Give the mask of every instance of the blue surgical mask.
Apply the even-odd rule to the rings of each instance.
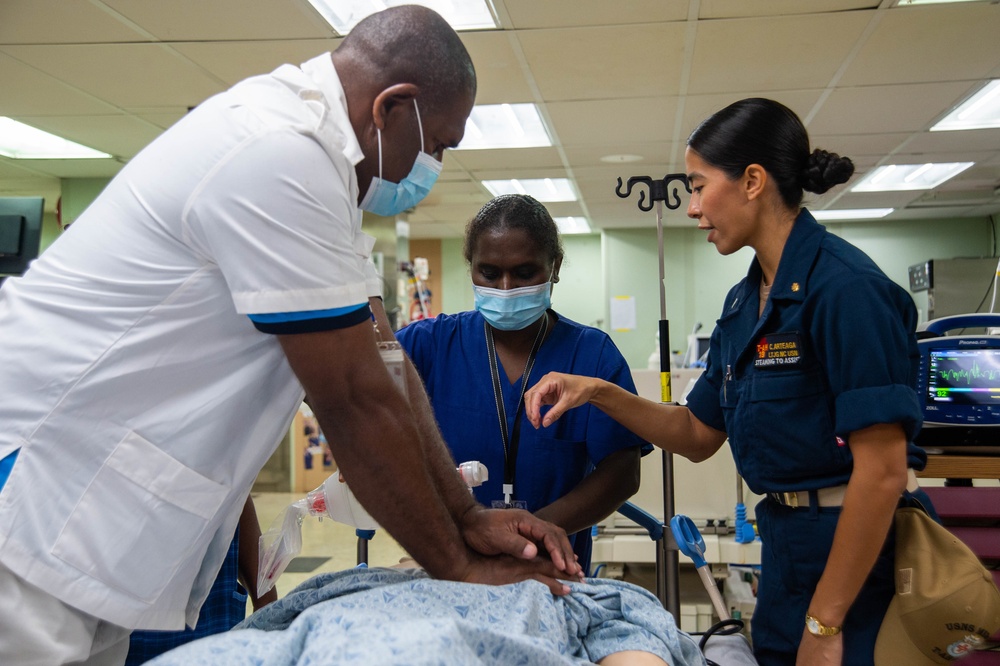
[[[359,205],[363,210],[379,215],[389,217],[396,215],[415,206],[425,198],[435,183],[442,169],[442,163],[424,151],[424,138],[419,110],[414,100],[421,142],[421,149],[409,174],[399,183],[382,180],[382,155],[381,132],[377,130],[379,161],[379,177],[373,177],[365,196]]]
[[[551,282],[545,282],[537,285],[507,290],[490,288],[473,285],[475,301],[475,307],[492,327],[501,330],[521,330],[538,320],[551,305]]]

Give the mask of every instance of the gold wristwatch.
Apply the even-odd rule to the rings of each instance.
[[[842,628],[838,626],[825,626],[820,620],[813,616],[806,614],[805,619],[806,629],[812,634],[818,636],[833,636],[838,634],[841,632]]]

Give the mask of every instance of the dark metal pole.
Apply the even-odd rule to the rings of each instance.
[[[624,193],[621,177],[615,192],[624,199],[629,196],[634,185],[643,184],[649,187],[648,202],[644,192],[640,192],[638,205],[641,210],[648,211],[652,209],[652,203],[656,201],[656,212],[659,259],[659,283],[660,305],[659,338],[661,386],[661,402],[672,403],[670,364],[669,324],[666,315],[664,252],[662,212],[662,203],[666,202],[668,209],[677,209],[681,202],[677,188],[668,193],[669,183],[676,180],[681,181],[687,191],[691,191],[685,174],[668,174],[662,179],[654,179],[646,176],[629,178]],[[670,531],[666,529],[663,537],[658,543],[656,556],[657,576],[657,595],[666,610],[679,621],[680,615],[679,588],[679,554],[676,544],[669,540]],[[662,457],[664,525],[668,525],[675,512],[673,466],[672,454],[664,450]]]

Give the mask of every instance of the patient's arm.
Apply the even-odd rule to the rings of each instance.
[[[648,652],[630,650],[611,654],[597,662],[602,666],[668,666],[667,662],[656,655]]]
[[[638,490],[640,478],[640,447],[631,447],[609,454],[571,491],[554,502],[536,511],[535,515],[558,525],[571,534],[590,527],[613,513]]]

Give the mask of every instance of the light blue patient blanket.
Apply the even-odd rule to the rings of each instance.
[[[630,649],[652,652],[674,666],[702,666],[706,663],[693,638],[677,630],[672,617],[648,591],[628,583],[603,578],[570,584],[571,594],[555,598],[546,586],[533,580],[501,587],[436,580],[417,570],[362,568],[317,575],[278,601],[255,613],[230,632],[201,639],[169,652],[148,663],[158,666],[329,664],[429,665],[434,664],[560,665],[594,662],[612,653]]]

